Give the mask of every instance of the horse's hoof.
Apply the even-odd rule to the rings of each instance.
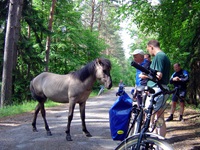
[[[84,134],[87,136],[85,137],[92,137],[92,135],[88,132]]]
[[[69,141],[73,141],[71,138],[71,136],[66,136],[66,140]]]
[[[35,128],[33,128],[33,132],[37,132],[39,131]]]
[[[52,135],[51,131],[47,131],[47,136],[52,136]]]

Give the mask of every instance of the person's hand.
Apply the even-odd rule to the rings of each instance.
[[[162,73],[161,72],[157,72],[156,78],[157,77],[160,81],[162,77]]]
[[[144,79],[148,78],[148,76],[143,74],[144,73],[140,73],[139,76],[139,78]]]
[[[180,81],[180,78],[179,77],[175,77],[174,76],[173,81]]]

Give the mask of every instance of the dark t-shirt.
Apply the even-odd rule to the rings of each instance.
[[[178,72],[174,72],[171,77],[170,80],[170,84],[173,84],[175,86],[173,87],[178,87],[182,90],[186,90],[187,84],[187,83],[189,80],[189,75],[187,71],[182,69]],[[178,77],[182,80],[179,81],[175,81],[171,80],[175,77]]]
[[[170,75],[170,68],[171,64],[169,59],[164,52],[160,51],[162,52],[158,52],[153,59],[152,64],[151,62],[150,68],[151,68],[158,71],[162,73],[162,77],[160,81],[161,84],[167,85],[169,83]],[[149,87],[153,87],[156,86],[156,83],[150,80],[149,80],[147,84]]]

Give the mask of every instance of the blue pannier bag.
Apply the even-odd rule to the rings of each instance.
[[[121,141],[125,139],[128,130],[130,118],[132,107],[132,100],[125,91],[115,102],[112,106],[109,111],[109,120],[110,124],[111,136],[113,140],[121,140]]]

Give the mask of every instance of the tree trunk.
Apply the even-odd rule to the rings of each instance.
[[[103,2],[104,1],[100,2],[100,8],[99,13],[99,17],[98,30],[100,33],[101,27],[101,26],[103,18]]]
[[[91,8],[92,6],[91,15],[90,26],[90,30],[93,31],[94,20],[95,14],[95,0],[92,0]]]
[[[46,53],[45,58],[46,68],[45,66],[45,71],[48,71],[49,70],[48,66],[49,60],[50,49],[51,37],[50,36],[51,35],[47,36],[46,47],[45,51]],[[49,21],[48,29],[51,33],[52,30],[52,26],[53,20],[54,11],[56,2],[56,0],[52,0],[52,5],[50,10]]]
[[[16,23],[19,18],[16,17],[20,16],[22,15],[18,15],[18,11],[20,10],[21,5],[21,1],[17,0],[10,0],[9,4],[9,8],[7,24],[6,31],[5,41],[4,52],[4,60],[2,78],[1,97],[1,107],[3,107],[5,105],[11,104],[12,102],[11,95],[12,97],[12,76],[13,64],[14,48],[16,40],[16,33],[18,33],[16,30],[18,29]]]

